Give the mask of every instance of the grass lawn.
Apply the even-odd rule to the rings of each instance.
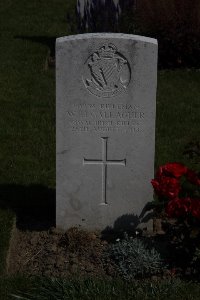
[[[6,296],[7,291],[14,291],[21,287],[26,288],[32,283],[28,280],[20,277],[14,278],[5,277],[6,255],[16,207],[24,206],[24,201],[33,200],[33,206],[40,202],[40,194],[55,190],[55,74],[54,69],[47,68],[47,61],[53,38],[70,34],[70,29],[67,25],[67,11],[71,10],[76,1],[53,0],[47,1],[43,0],[27,1],[1,0],[0,9],[0,55],[1,59],[0,68],[1,79],[0,84],[0,164],[0,276],[0,299],[10,299],[10,296]],[[156,166],[171,161],[180,161],[198,170],[200,165],[195,159],[192,160],[183,155],[184,148],[188,143],[200,140],[200,128],[199,124],[200,108],[199,104],[200,94],[200,71],[176,70],[178,71],[159,71],[158,78],[157,113],[156,148]],[[115,299],[111,297],[106,299]]]
[[[165,280],[160,283],[147,281],[127,283],[119,280],[111,281],[88,279],[78,281],[77,279],[65,280],[61,279],[53,280],[46,279],[36,279],[32,283],[32,287],[30,290],[30,281],[27,280],[23,287],[24,287],[29,291],[22,293],[13,291],[13,284],[11,287],[12,289],[10,294],[23,297],[25,298],[20,298],[14,297],[11,299],[38,300],[62,300],[99,300],[103,299],[108,300],[113,300],[117,299],[124,300],[173,300],[195,300],[199,299],[200,285],[196,283],[187,282],[183,282],[180,280]],[[15,288],[22,286],[22,282],[13,278],[15,284]],[[16,284],[17,281],[18,287]]]
[[[156,145],[156,166],[158,166],[169,161],[178,161],[186,164],[186,165],[198,170],[200,169],[200,163],[199,159],[189,159],[183,154],[185,147],[188,143],[200,141],[200,121],[199,123],[200,109],[199,103],[200,95],[200,70],[177,70],[175,71],[160,71],[158,75],[157,111]]]

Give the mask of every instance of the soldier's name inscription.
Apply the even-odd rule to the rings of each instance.
[[[79,105],[74,104],[68,107],[66,112],[66,116],[68,121],[68,127],[70,131],[77,132],[104,132],[129,133],[136,133],[142,131],[142,125],[145,118],[145,114],[142,108],[137,107],[133,105],[115,104],[101,104],[97,105],[88,103]]]

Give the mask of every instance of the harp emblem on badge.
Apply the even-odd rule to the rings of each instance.
[[[92,54],[87,60],[85,64],[85,73],[83,77],[83,81],[88,91],[93,94],[99,97],[109,98],[114,96],[121,92],[125,91],[130,81],[131,75],[129,64],[126,58],[118,52],[116,47],[112,44],[108,44],[103,46],[97,51]]]

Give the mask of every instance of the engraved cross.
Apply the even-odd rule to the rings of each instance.
[[[101,204],[107,205],[106,189],[107,185],[107,165],[117,165],[126,166],[126,159],[120,160],[107,160],[107,151],[108,137],[102,137],[102,159],[85,159],[84,157],[83,164],[83,165],[92,164],[101,165],[102,167],[102,202]]]

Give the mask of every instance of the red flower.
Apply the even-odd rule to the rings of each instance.
[[[159,196],[164,196],[168,198],[172,199],[178,196],[181,187],[180,186],[179,180],[175,178],[165,177],[167,176],[163,176],[157,179],[153,179],[151,182],[156,194]]]
[[[169,217],[179,217],[186,216],[191,210],[191,206],[192,200],[188,197],[186,198],[181,198],[183,199],[177,198],[173,199],[170,201],[168,203],[166,207],[166,213],[167,213]]]
[[[191,206],[191,212],[192,216],[198,219],[200,219],[200,199],[192,199]]]
[[[179,178],[187,173],[188,170],[187,167],[180,163],[179,163],[173,162],[175,163],[168,163],[164,165],[159,167],[156,177],[165,176],[172,176],[176,178]]]
[[[159,167],[156,178],[151,181],[153,187],[156,194],[160,197],[166,197],[169,201],[166,206],[166,213],[171,217],[175,217],[175,218],[192,216],[195,218],[200,220],[200,199],[192,199],[189,197],[183,198],[179,198],[179,194],[181,190],[181,176],[185,176],[188,181],[200,187],[200,172],[198,175],[195,171],[190,170],[182,164],[174,162],[176,163],[168,163],[164,165]]]
[[[198,185],[200,186],[200,179],[196,172],[193,171],[188,169],[186,175],[186,177],[188,180],[189,181],[193,184]]]

